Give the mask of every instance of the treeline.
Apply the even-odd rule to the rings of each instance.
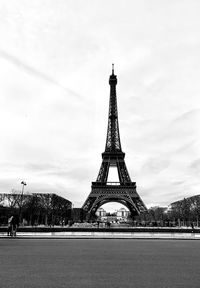
[[[172,203],[168,208],[164,207],[154,207],[150,208],[147,212],[137,217],[135,221],[136,225],[149,226],[191,226],[192,224],[198,227],[200,226],[200,195],[199,195],[187,198],[185,198],[182,200]]]
[[[7,224],[8,218],[13,215],[18,216],[20,221],[23,225],[47,225],[51,226],[56,225],[63,225],[67,224],[70,219],[71,215],[71,202],[66,199],[55,194],[46,194],[38,193],[28,194],[22,195],[18,193],[12,193],[10,194],[0,194],[0,225],[4,225]]]

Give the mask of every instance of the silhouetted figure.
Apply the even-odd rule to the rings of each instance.
[[[12,236],[12,222],[13,216],[11,216],[8,220],[8,227],[7,232],[7,236]]]
[[[15,215],[15,217],[14,215],[11,221],[12,228],[12,232],[11,236],[16,237],[17,227],[18,229],[19,224],[19,220],[18,216]]]
[[[111,224],[108,220],[107,222],[107,227],[110,228],[111,226]]]
[[[192,233],[194,233],[194,225],[192,221],[191,223]]]

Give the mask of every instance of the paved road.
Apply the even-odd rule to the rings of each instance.
[[[34,239],[0,239],[0,288],[14,287],[19,288],[27,287],[25,288],[58,288],[63,287],[72,288],[108,288],[128,287],[135,288],[168,288],[200,287],[200,274],[199,270],[200,256],[200,241],[190,240],[124,240],[72,239],[58,240],[48,239],[44,240]]]

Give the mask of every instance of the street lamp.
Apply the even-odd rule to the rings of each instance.
[[[20,224],[21,223],[22,209],[23,194],[24,192],[24,186],[28,185],[27,184],[27,183],[23,181],[21,182],[22,186],[21,198],[20,205],[19,220]]]
[[[22,184],[22,188],[21,199],[22,199],[24,191],[24,186],[28,185],[25,183],[27,182],[22,181],[21,184]]]

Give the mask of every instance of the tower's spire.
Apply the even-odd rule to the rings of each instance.
[[[112,75],[114,75],[114,64],[112,64]]]
[[[106,144],[105,152],[122,152],[121,147],[119,131],[118,117],[117,106],[116,87],[117,83],[117,77],[114,73],[114,64],[112,64],[112,74],[111,74],[109,79],[110,89],[110,98],[109,109],[108,126]]]

